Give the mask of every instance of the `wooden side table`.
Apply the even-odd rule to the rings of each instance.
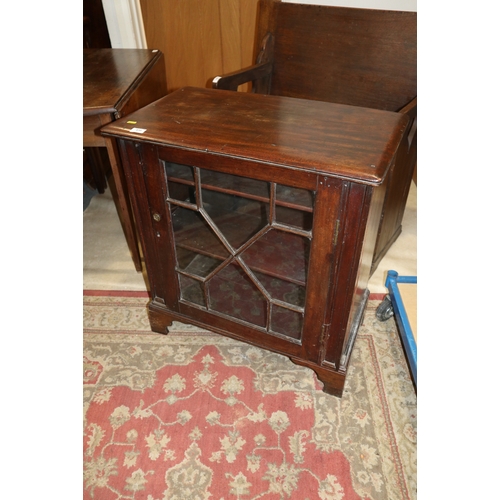
[[[152,295],[149,309],[152,331],[166,333],[173,320],[187,322],[289,356],[292,361],[315,370],[326,392],[341,397],[354,340],[369,296],[367,286],[389,171],[403,142],[410,120],[400,113],[291,98],[205,89],[183,88],[103,128],[103,135],[117,138],[130,187]]]
[[[115,202],[129,248],[137,271],[142,270],[139,248],[130,205],[129,197],[115,140],[101,136],[99,130],[102,126],[130,113],[166,95],[167,91],[164,57],[160,51],[145,49],[83,49],[83,148],[106,147],[116,187],[116,197]]]

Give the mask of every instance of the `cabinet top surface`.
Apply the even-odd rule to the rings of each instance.
[[[102,113],[112,113],[120,110],[127,101],[136,86],[147,73],[149,68],[153,65],[154,61],[161,56],[161,52],[147,49],[83,49],[83,116]]]
[[[141,109],[102,128],[102,134],[140,142],[146,142],[272,164],[284,167],[343,177],[378,185],[383,179],[392,161],[408,124],[408,118],[402,114],[366,108],[293,98],[228,91],[187,87],[178,90]]]

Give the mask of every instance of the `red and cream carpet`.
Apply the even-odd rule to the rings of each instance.
[[[168,335],[152,334],[147,317],[147,294],[142,292],[86,292],[84,299],[84,498],[100,500],[118,499],[171,500],[208,499],[253,499],[348,500],[352,499],[393,500],[416,498],[416,398],[394,321],[379,322],[374,315],[381,297],[371,300],[355,345],[343,399],[324,394],[312,370],[292,364],[288,358],[187,325],[175,322]]]

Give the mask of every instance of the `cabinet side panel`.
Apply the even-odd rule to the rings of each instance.
[[[329,337],[324,354],[324,361],[333,364],[336,369],[340,369],[340,360],[343,346],[348,338],[352,320],[362,303],[366,288],[371,258],[369,254],[369,249],[373,250],[375,235],[369,238],[370,241],[363,250],[367,236],[368,219],[373,187],[345,182],[344,187],[344,212],[340,224],[338,240],[341,245],[339,258],[335,265],[334,286],[329,309]]]
[[[384,182],[381,186],[370,189],[371,193],[371,201],[361,254],[353,299],[346,330],[341,351],[340,369],[346,370],[347,366],[354,341],[363,318],[365,309],[369,294],[367,286],[371,273],[371,265],[374,253],[378,230],[378,226],[383,208],[387,182]]]
[[[383,212],[381,216],[371,273],[372,274],[391,246],[399,236],[402,230],[402,222],[410,188],[416,161],[416,136],[408,149],[407,143],[408,129],[398,151],[396,159],[387,176],[387,187],[385,193],[385,200],[383,204]]]

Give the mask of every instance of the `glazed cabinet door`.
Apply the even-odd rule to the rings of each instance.
[[[154,291],[153,300],[162,303],[173,312],[257,345],[314,362],[318,359],[329,290],[332,277],[341,183],[309,174],[283,175],[283,171],[268,165],[259,164],[148,145],[139,145],[139,168],[132,168],[136,194],[143,199],[137,206],[142,220],[144,245],[150,247],[147,253],[149,280]]]

